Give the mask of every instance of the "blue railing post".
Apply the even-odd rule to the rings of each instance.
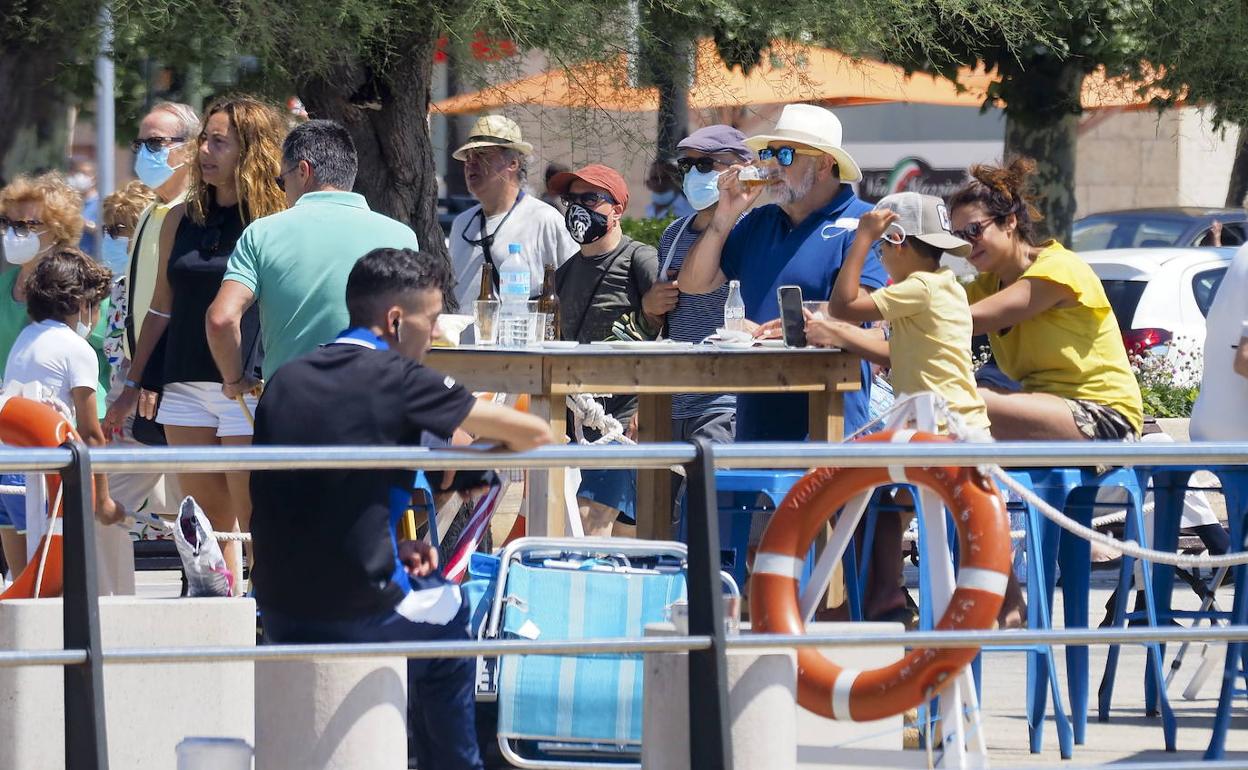
[[[102,652],[99,618],[97,570],[95,543],[92,476],[90,459],[86,446],[79,441],[69,441],[61,446],[72,453],[71,464],[61,472],[63,544],[63,618],[64,649],[86,649],[87,657],[83,664],[64,666],[65,767],[69,770],[108,770],[108,759],[103,691]]]
[[[689,634],[710,636],[712,643],[710,649],[690,651],[688,663],[690,763],[691,770],[732,770],[726,663],[726,646],[715,479],[713,451],[710,441],[697,437],[694,442],[696,450],[695,459],[686,465],[688,498],[687,510]]]

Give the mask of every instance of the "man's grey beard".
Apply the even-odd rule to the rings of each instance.
[[[817,174],[815,166],[811,164],[795,185],[786,180],[769,188],[768,193],[772,202],[782,206],[794,203],[802,199],[808,195],[815,185]]]

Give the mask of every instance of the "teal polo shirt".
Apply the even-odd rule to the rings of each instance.
[[[417,237],[408,225],[370,210],[363,196],[352,192],[306,192],[291,209],[256,220],[244,230],[231,256],[223,280],[238,282],[254,292],[259,309],[264,350],[263,374],[267,379],[284,363],[333,340],[342,329],[349,327],[345,296],[348,275],[358,259],[376,248],[418,248]]]

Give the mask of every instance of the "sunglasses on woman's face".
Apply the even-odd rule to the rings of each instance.
[[[987,226],[995,222],[995,219],[990,218],[979,221],[974,221],[967,224],[965,228],[951,231],[951,234],[955,237],[966,241],[975,242],[979,241],[982,237]]]
[[[605,202],[612,205],[616,205],[616,201],[610,196],[595,192],[589,192],[577,194],[568,192],[560,196],[561,200],[566,207],[575,204],[579,204],[587,208],[593,209]]]
[[[0,230],[12,228],[17,236],[22,237],[26,237],[35,229],[45,224],[38,220],[15,220],[4,217],[0,217]]]
[[[782,146],[777,148],[767,147],[763,148],[758,151],[758,156],[759,160],[764,162],[775,159],[780,166],[787,167],[793,163],[797,155],[817,156],[824,154],[814,150],[799,149],[789,146]]]

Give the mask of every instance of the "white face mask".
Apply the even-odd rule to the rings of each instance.
[[[78,319],[75,325],[75,333],[83,339],[87,339],[91,335],[92,327],[84,322],[84,320],[90,320],[88,311],[80,310]]]
[[[19,236],[13,227],[6,229],[3,236],[4,256],[9,263],[16,265],[24,265],[28,263],[41,253],[39,234],[32,231],[23,236]]]
[[[70,175],[66,180],[70,187],[79,193],[84,195],[94,187],[94,180],[88,175],[82,172],[77,172]]]

